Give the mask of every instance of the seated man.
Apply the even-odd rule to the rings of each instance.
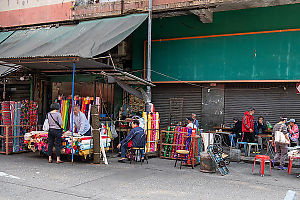
[[[265,134],[266,129],[267,131],[267,126],[264,122],[264,119],[261,115],[258,119],[258,121],[254,123],[254,131],[255,135],[264,134]]]
[[[121,162],[124,163],[126,158],[126,151],[128,147],[136,147],[141,148],[145,147],[146,142],[145,137],[145,130],[140,127],[139,126],[139,122],[138,120],[134,120],[132,123],[132,129],[126,138],[123,139],[117,147],[119,150],[121,147],[121,159],[117,162]],[[142,159],[144,159],[144,152],[142,152]],[[129,142],[131,142],[131,145],[129,145]]]
[[[83,136],[91,136],[91,127],[88,120],[87,119],[84,113],[81,112],[77,104],[73,108],[73,127],[74,132],[76,127],[78,133]],[[71,120],[71,115],[70,118]]]
[[[232,134],[229,135],[230,143],[231,141],[232,146],[235,146],[237,139],[237,138],[241,138],[242,128],[242,123],[239,119],[238,121],[238,118],[233,118],[234,124],[233,128],[232,129]]]

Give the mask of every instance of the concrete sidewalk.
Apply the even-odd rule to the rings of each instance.
[[[123,164],[117,162],[118,158],[109,158],[109,165],[93,165],[77,161],[73,166],[68,161],[62,164],[48,163],[46,158],[40,157],[38,153],[26,153],[24,154],[17,154],[8,156],[0,155],[0,200],[5,199],[16,199],[20,200],[27,199],[53,199],[57,200],[62,199],[141,199],[241,199],[284,199],[285,195],[288,190],[296,191],[299,196],[300,192],[300,180],[296,178],[296,174],[289,175],[286,171],[272,170],[272,176],[269,176],[268,169],[264,178],[259,175],[260,168],[257,164],[255,171],[255,175],[251,174],[252,164],[244,163],[231,163],[229,166],[230,174],[222,177],[219,173],[211,174],[201,173],[198,165],[194,170],[188,167],[178,168],[174,168],[174,161],[156,158],[149,159],[149,164]],[[300,169],[293,169],[293,173],[300,173]]]

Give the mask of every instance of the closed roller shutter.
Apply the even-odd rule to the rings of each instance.
[[[174,98],[178,98],[178,102],[182,97],[183,101],[183,121],[186,122],[185,119],[187,117],[191,117],[191,113],[197,113],[197,118],[200,124],[201,115],[202,99],[202,87],[193,86],[185,84],[156,84],[156,87],[152,88],[152,101],[155,107],[155,110],[160,113],[160,122],[162,129],[169,125],[170,109],[170,99]]]
[[[227,86],[225,90],[225,123],[232,123],[232,118],[235,117],[242,119],[244,113],[250,106],[255,108],[254,120],[257,120],[258,116],[262,116],[273,125],[279,121],[280,116],[285,115],[289,118],[294,118],[300,123],[300,95],[297,95],[295,85],[293,82],[293,84],[262,86],[257,85],[254,87],[250,85],[247,87],[241,87]]]

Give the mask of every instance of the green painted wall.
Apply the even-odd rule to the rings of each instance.
[[[298,56],[300,49],[300,32],[288,32],[286,33],[277,33],[213,38],[169,41],[159,42],[153,42],[152,61],[152,69],[178,79],[190,81],[215,80],[235,80],[296,79],[300,79],[300,56]],[[300,28],[300,4],[293,5],[251,9],[225,12],[219,12],[214,14],[214,22],[211,24],[204,24],[199,21],[198,17],[193,15],[159,19],[153,19],[153,39],[184,37],[250,32],[285,29]],[[143,69],[143,42],[147,36],[147,24],[145,23],[134,33],[133,54],[133,69]],[[152,73],[152,81],[167,81],[172,79],[168,78]]]

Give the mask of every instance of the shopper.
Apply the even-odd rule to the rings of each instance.
[[[273,141],[275,141],[276,154],[273,161],[273,165],[278,161],[280,162],[278,170],[286,170],[285,166],[284,168],[284,163],[287,153],[288,149],[288,145],[290,142],[290,138],[289,140],[288,133],[286,123],[286,118],[281,117],[279,122],[273,127]]]
[[[47,115],[48,120],[49,124],[48,141],[48,149],[49,163],[52,163],[52,156],[54,143],[55,141],[55,148],[57,160],[56,163],[62,163],[61,158],[60,160],[61,146],[62,129],[63,123],[61,113],[59,112],[60,108],[60,105],[57,103],[52,103],[50,106],[50,110],[51,110]]]
[[[249,110],[244,113],[242,124],[242,130],[243,134],[242,141],[249,142],[253,142],[254,140],[254,135],[253,118],[253,114],[255,113],[255,109],[254,108],[250,108]]]
[[[81,112],[78,105],[75,105],[73,109],[73,125],[74,131],[76,127],[76,129],[78,134],[82,135],[83,136],[91,136],[91,127],[89,122],[86,117],[84,113]],[[70,118],[71,120],[71,117]]]
[[[196,114],[194,113],[192,113],[192,117],[193,123],[196,127],[198,130],[199,126],[199,123],[197,119],[196,118]]]
[[[121,159],[117,162],[121,162],[124,163],[126,159],[126,154],[127,148],[132,147],[136,147],[141,148],[145,147],[146,143],[145,132],[140,126],[139,128],[139,122],[138,120],[134,120],[131,124],[132,129],[126,138],[123,139],[117,147],[119,149],[121,149]],[[142,152],[142,159],[144,159],[144,152]]]
[[[235,146],[237,141],[237,139],[241,138],[242,130],[242,122],[237,118],[233,118],[234,125],[233,126],[232,130],[232,134],[229,135],[229,138],[231,142],[232,146]]]
[[[295,119],[291,119],[290,118],[288,127],[289,135],[290,140],[294,142],[294,144],[295,142],[298,147],[299,143],[299,132],[298,125],[294,122],[296,122]]]

